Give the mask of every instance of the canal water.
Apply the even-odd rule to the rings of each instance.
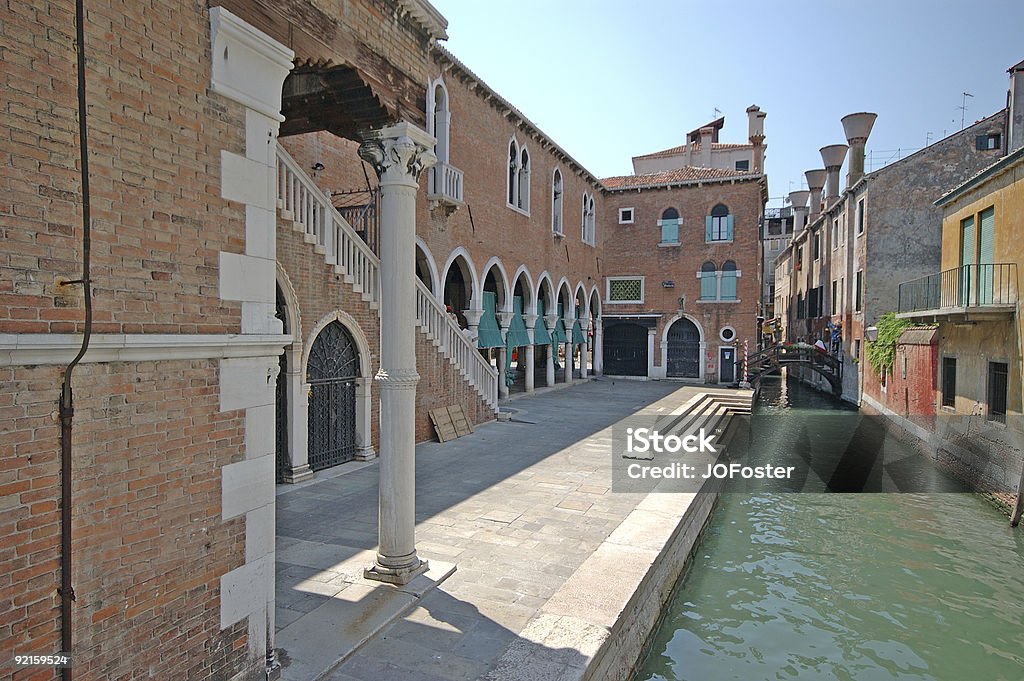
[[[1024,677],[1024,533],[1010,529],[1006,518],[975,494],[949,492],[837,494],[757,491],[724,493],[688,572],[677,586],[637,681],[760,681],[789,679],[859,681],[1021,681]],[[828,398],[790,380],[775,379],[762,387],[757,413],[776,413],[781,423],[841,408]],[[918,472],[941,490],[952,487],[942,474],[924,467]]]

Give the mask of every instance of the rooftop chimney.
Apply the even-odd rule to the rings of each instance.
[[[806,190],[790,191],[789,198],[793,210],[794,222],[793,231],[794,235],[800,232],[805,226],[805,219],[806,205],[810,192]]]
[[[827,173],[827,180],[825,194],[825,199],[826,205],[832,201],[838,199],[839,193],[839,173],[847,152],[848,146],[844,144],[836,144],[820,148],[821,157]]]
[[[713,127],[709,126],[699,129],[700,141],[700,151],[698,163],[700,167],[712,168],[712,140],[715,132]]]
[[[748,116],[748,135],[750,143],[754,146],[752,157],[752,172],[757,173],[763,172],[764,149],[764,121],[766,114],[759,109],[757,105],[752,105],[746,109]]]
[[[1007,153],[1011,153],[1024,146],[1024,60],[1009,69],[1010,79],[1008,94],[1008,110]]]
[[[862,112],[844,116],[841,120],[851,151],[847,179],[847,189],[864,177],[864,165],[865,145],[878,114]]]
[[[821,194],[826,182],[827,172],[825,169],[810,170],[805,172],[805,176],[810,192],[810,210],[809,215],[811,222],[821,213]]]

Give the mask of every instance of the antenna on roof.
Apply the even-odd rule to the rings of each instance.
[[[713,110],[713,120],[717,120],[720,116],[722,112],[716,105]]]
[[[966,107],[966,98],[969,97],[973,98],[972,94],[966,92],[962,92],[962,106],[958,107],[961,111],[961,130],[965,129],[964,128]]]

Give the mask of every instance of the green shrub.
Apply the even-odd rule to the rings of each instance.
[[[896,345],[903,331],[912,324],[909,320],[898,319],[892,311],[881,317],[876,324],[878,338],[874,341],[868,341],[866,345],[866,353],[869,363],[880,377],[892,369],[895,359]]]

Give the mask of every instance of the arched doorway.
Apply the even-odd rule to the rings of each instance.
[[[701,337],[700,332],[694,322],[684,317],[676,321],[669,329],[667,339],[667,362],[666,373],[667,377],[690,378],[699,378],[701,357],[700,346]]]
[[[354,459],[358,448],[356,412],[356,391],[359,374],[359,353],[352,335],[339,321],[333,321],[321,330],[311,348],[307,364],[306,379],[309,385],[308,418],[308,465],[314,472]]]
[[[442,302],[457,317],[459,324],[462,328],[468,328],[468,323],[463,311],[469,310],[473,288],[473,279],[470,273],[469,266],[460,255],[450,265],[445,275],[442,294]]]
[[[279,358],[279,372],[276,379],[275,394],[275,433],[276,483],[284,482],[287,474],[291,469],[288,442],[289,433],[288,428],[288,374],[287,370],[289,349],[285,348]],[[282,323],[282,333],[286,334],[290,333],[287,315],[287,306],[283,292],[278,284],[276,288],[276,311],[275,315]]]
[[[606,321],[604,331],[603,353],[604,357],[604,372],[609,375],[632,376],[648,376],[648,329],[641,325],[627,322],[610,324]]]

